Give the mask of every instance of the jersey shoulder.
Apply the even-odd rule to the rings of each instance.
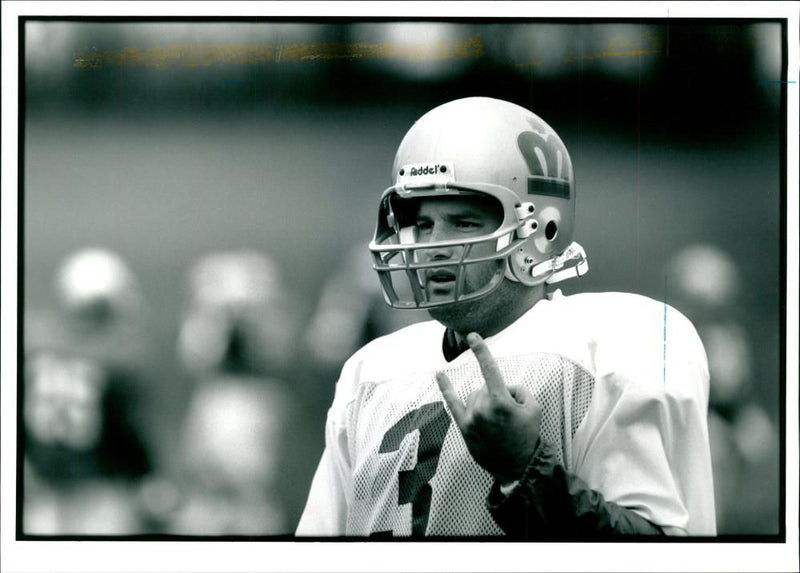
[[[643,295],[621,292],[603,292],[601,293],[582,293],[554,298],[555,306],[564,316],[564,320],[569,320],[590,329],[598,335],[614,338],[631,339],[647,334],[655,334],[662,337],[666,334],[677,334],[696,338],[696,331],[690,320],[666,301],[659,301]]]
[[[412,324],[386,335],[374,339],[355,352],[345,364],[344,372],[357,370],[361,379],[379,380],[389,376],[396,377],[407,373],[441,367],[443,361],[442,344],[445,328],[440,323],[431,320]]]
[[[668,303],[637,294],[616,292],[586,293],[565,296],[554,296],[547,310],[551,323],[558,322],[558,331],[565,347],[571,345],[588,369],[599,378],[625,382],[643,382],[649,386],[653,380],[668,381],[671,377],[681,378],[671,388],[678,392],[689,390],[688,386],[702,389],[708,386],[707,358],[702,342],[690,320]]]

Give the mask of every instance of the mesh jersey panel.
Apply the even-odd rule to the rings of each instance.
[[[472,460],[459,431],[444,404],[434,378],[435,372],[424,372],[401,378],[382,381],[362,381],[348,412],[348,440],[353,468],[352,502],[347,519],[347,535],[362,536],[388,534],[397,536],[418,535],[470,536],[503,535],[484,505],[494,478]],[[580,366],[560,356],[551,354],[530,354],[522,356],[496,359],[508,385],[524,385],[532,392],[542,407],[541,437],[557,449],[560,462],[571,472],[572,439],[588,409],[594,389],[594,377]],[[462,400],[484,384],[478,363],[472,362],[445,370]]]

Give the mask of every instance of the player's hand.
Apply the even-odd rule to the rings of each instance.
[[[541,407],[530,391],[521,386],[507,386],[495,360],[482,338],[476,333],[469,333],[467,341],[477,358],[486,384],[468,396],[465,405],[459,398],[446,374],[439,372],[436,376],[437,383],[457,425],[465,440],[468,450],[477,463],[490,473],[502,484],[508,484],[520,478],[531,459],[538,442],[541,419]]]

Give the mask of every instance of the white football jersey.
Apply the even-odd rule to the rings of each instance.
[[[539,302],[520,319],[486,341],[509,385],[525,385],[542,405],[541,437],[555,447],[562,465],[612,502],[634,511],[671,534],[714,535],[716,531],[711,465],[707,430],[708,370],[704,348],[692,324],[674,308],[646,297],[619,293],[564,295],[559,292]],[[445,371],[462,400],[484,384],[477,360],[470,350],[448,363],[441,352],[445,328],[435,320],[413,325],[368,343],[345,363],[326,422],[326,445],[296,534],[313,536],[434,535],[455,536],[503,535],[485,505],[494,478],[473,461],[435,383],[435,372]]]

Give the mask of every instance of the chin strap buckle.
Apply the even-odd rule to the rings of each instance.
[[[556,283],[570,278],[584,276],[588,271],[588,261],[584,249],[577,242],[573,242],[559,255],[553,258],[543,262],[533,267],[531,273],[534,278],[544,278],[544,282],[548,284]]]

